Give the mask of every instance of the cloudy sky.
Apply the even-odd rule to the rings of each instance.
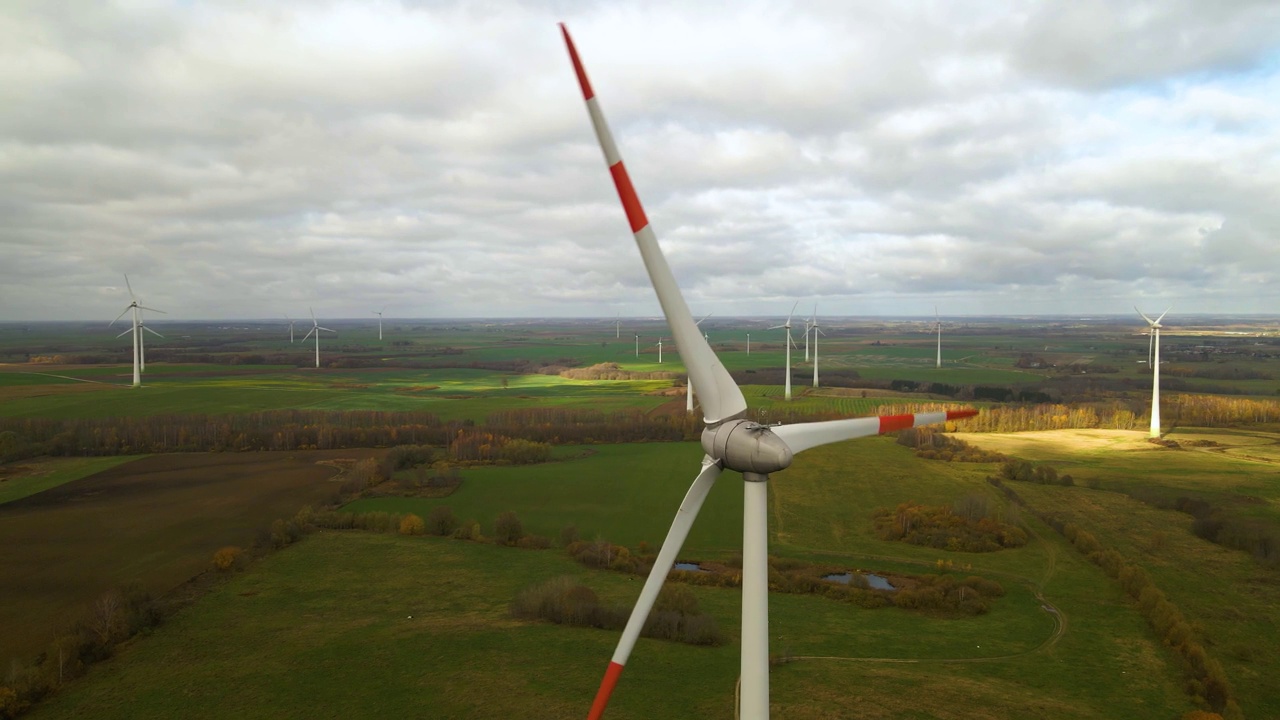
[[[556,23],[567,21],[653,225],[695,313],[783,315],[797,299],[833,315],[969,314],[1122,313],[1137,303],[1157,311],[1173,301],[1182,312],[1280,313],[1280,3],[1213,0],[1017,2],[569,2],[17,2],[0,4],[0,320],[111,319],[126,305],[125,272],[142,301],[177,318],[298,317],[311,305],[321,317],[361,317],[385,306],[388,317],[623,316],[659,313],[595,140]]]

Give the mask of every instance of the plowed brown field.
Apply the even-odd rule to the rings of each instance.
[[[225,545],[249,546],[257,528],[277,518],[293,516],[302,505],[315,504],[333,494],[336,468],[316,463],[328,459],[378,457],[382,450],[355,449],[322,451],[173,454],[151,456],[0,506],[0,662],[29,658],[49,644],[55,631],[71,622],[98,595],[123,583],[137,581],[153,594],[163,594],[210,567],[213,551]]]

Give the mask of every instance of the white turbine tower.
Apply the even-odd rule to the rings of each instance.
[[[126,284],[132,302],[107,326],[110,327],[127,313],[132,312],[132,327],[116,337],[120,337],[132,331],[133,359],[133,374],[132,387],[141,387],[141,321],[140,310],[146,310],[166,314],[162,311],[140,305],[138,300],[134,294],[126,274],[125,276]]]
[[[935,304],[935,316],[937,336],[937,354],[936,367],[940,369],[942,367],[941,348],[941,330],[940,317],[938,314],[938,309]]]
[[[1153,380],[1151,419],[1149,434],[1151,438],[1160,438],[1161,430],[1159,400],[1159,332],[1162,327],[1160,322],[1173,306],[1168,307],[1159,317],[1153,320],[1144,314],[1135,305],[1135,311],[1149,324],[1151,337],[1149,341],[1149,346],[1154,348],[1153,354],[1149,356]]]
[[[284,316],[289,325],[290,341],[292,345],[294,342],[294,327],[295,321],[287,315]]]
[[[309,308],[313,321],[313,328],[304,336],[303,343],[314,334],[315,336],[315,368],[320,369],[320,362],[319,343],[320,331],[324,331],[334,333],[335,331],[318,325],[313,309]]]
[[[797,300],[788,316],[787,320],[783,325],[770,327],[766,329],[786,329],[786,338],[784,344],[786,357],[785,366],[785,391],[784,395],[785,399],[789,401],[792,397],[791,386],[791,378],[790,351],[792,347],[796,345],[791,335],[791,321],[794,314],[795,307],[799,305]]]
[[[750,354],[750,333],[746,333],[746,355],[749,356]]]
[[[637,333],[635,336],[635,355],[638,360],[639,357],[639,339],[640,337]]]
[[[385,306],[381,311],[373,311],[374,314],[378,316],[378,320],[379,340],[382,341],[383,337],[382,322],[383,314],[385,311]]]
[[[811,325],[813,318],[809,319],[805,319],[804,323],[805,327],[805,362],[810,362],[809,341],[809,334],[812,326]],[[816,305],[815,303],[814,311],[814,315],[816,318]]]
[[[658,351],[658,364],[662,364],[662,348],[663,346],[662,339],[661,336],[659,340],[656,344]]]
[[[699,388],[706,426],[701,437],[705,454],[701,468],[678,511],[625,628],[591,708],[589,720],[600,718],[668,573],[714,481],[724,469],[742,473],[744,481],[744,531],[743,542],[740,717],[749,720],[764,720],[769,715],[767,509],[767,483],[769,474],[787,468],[794,454],[819,445],[974,415],[972,410],[851,419],[770,427],[746,420],[747,405],[743,394],[700,333],[659,246],[631,182],[567,29],[560,25],[601,148],[650,279],[695,385]]]
[[[818,356],[818,335],[822,332],[819,327],[816,312],[816,304],[809,328],[813,335],[813,388],[819,387]]]
[[[138,314],[139,320],[138,324],[139,328],[138,345],[139,343],[139,364],[141,373],[145,373],[145,336],[144,332],[149,332],[157,337],[163,338],[163,335],[146,326],[140,308]]]

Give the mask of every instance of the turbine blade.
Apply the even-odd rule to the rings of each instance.
[[[116,338],[118,338],[122,337],[127,334],[131,333],[133,330],[132,326],[117,335]]]
[[[131,299],[136,301],[136,297],[133,292],[126,273],[124,277],[126,281],[126,285],[131,298]]]
[[[978,410],[956,410],[886,416],[857,418],[779,426],[773,428],[774,433],[786,442],[793,454],[818,446],[850,439],[888,433],[914,427],[940,423],[945,421],[977,416]]]
[[[676,515],[630,616],[594,701],[588,719],[598,720],[603,714],[611,694],[662,587],[704,501],[721,471],[720,466],[708,456],[704,456],[702,469],[691,485]]]
[[[108,328],[115,324],[113,323],[120,319],[132,309],[132,306],[129,306],[112,321],[110,322]]]
[[[793,307],[788,315],[787,323],[785,323],[789,326],[795,310],[798,305],[798,300],[793,305]]]
[[[1172,309],[1173,305],[1170,305],[1160,316],[1156,318],[1155,323],[1159,323],[1168,312]]]
[[[744,413],[748,407],[742,393],[699,331],[662,252],[620,156],[615,143],[567,28],[561,23],[562,33],[600,145],[649,276],[697,393],[702,400],[705,421],[710,424]]]
[[[165,337],[161,334],[144,325],[139,327],[141,327],[148,332],[158,337]]]
[[[1143,313],[1135,306],[1134,307],[1135,311],[1137,311],[1139,315],[1151,325],[1154,325],[1156,321],[1154,321]]]
[[[336,331],[320,326],[317,325],[314,329],[330,332],[336,332]]]
[[[304,336],[303,340],[306,341],[312,334],[316,332],[316,328],[314,327]]]
[[[158,313],[163,314],[167,314],[167,312],[139,305],[139,309]]]
[[[315,316],[313,308],[309,307],[309,311],[313,320],[313,323],[317,323],[316,316]]]

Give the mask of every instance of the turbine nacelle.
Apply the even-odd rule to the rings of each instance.
[[[789,446],[768,427],[755,422],[739,418],[728,420],[705,428],[702,434],[701,443],[705,453],[710,457],[720,463],[723,468],[746,474],[766,475],[787,468],[792,462],[793,454]]]

